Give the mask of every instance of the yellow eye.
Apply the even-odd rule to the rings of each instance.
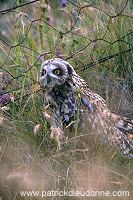
[[[56,69],[52,72],[56,75],[58,75],[62,72],[58,69]]]
[[[42,72],[42,76],[44,76],[46,74],[46,70],[43,70]]]

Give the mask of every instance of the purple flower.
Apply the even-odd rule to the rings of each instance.
[[[66,7],[68,2],[66,0],[62,0],[61,3],[61,5],[62,7]]]
[[[37,31],[35,30],[31,33],[36,34],[37,34]]]
[[[98,45],[97,40],[99,39],[95,38],[94,39],[92,45],[95,47],[99,46]]]
[[[0,89],[0,96],[2,94],[3,90],[4,89]]]
[[[2,90],[5,90],[6,86],[7,85],[2,85]]]
[[[0,98],[0,103],[3,104],[10,101],[10,97],[5,95],[1,95]]]
[[[97,42],[94,42],[93,45],[95,48],[97,46]]]
[[[56,53],[59,57],[63,58],[62,50],[63,52],[63,50],[61,46],[57,46],[56,49]]]
[[[93,30],[90,30],[90,33],[94,33],[98,31],[94,28]]]
[[[44,55],[42,55],[36,58],[42,60],[46,58],[46,56]]]
[[[5,90],[5,89],[7,85],[10,81],[10,79],[9,75],[6,75],[2,72],[0,72],[0,77],[1,87],[2,85],[1,89],[4,90]]]
[[[5,79],[6,78],[4,74],[2,74],[2,79]]]
[[[55,24],[55,20],[53,16],[51,16],[49,20],[49,23],[51,26]]]

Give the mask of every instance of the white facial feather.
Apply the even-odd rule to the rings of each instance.
[[[41,67],[40,74],[40,83],[41,87],[52,87],[60,85],[63,85],[66,80],[68,77],[68,69],[66,65],[66,64],[65,60],[64,63],[59,60],[60,59],[56,59],[52,60],[52,59],[48,61],[46,61],[44,62]],[[61,71],[61,75],[60,73],[59,75],[54,73],[54,69],[55,71],[56,69]]]

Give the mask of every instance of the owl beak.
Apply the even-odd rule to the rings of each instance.
[[[41,88],[43,88],[48,87],[51,81],[51,77],[48,75],[47,74],[45,78],[43,77],[40,78],[40,84]]]
[[[47,79],[47,83],[48,85],[51,81],[51,77],[48,75],[47,74],[46,81]]]

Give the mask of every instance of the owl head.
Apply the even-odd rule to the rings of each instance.
[[[54,58],[56,59],[51,59],[47,60],[41,65],[40,76],[40,86],[43,88],[51,88],[56,87],[62,85],[67,81],[70,80],[71,74],[72,76],[72,71],[74,71],[71,65],[67,62],[59,58]]]

